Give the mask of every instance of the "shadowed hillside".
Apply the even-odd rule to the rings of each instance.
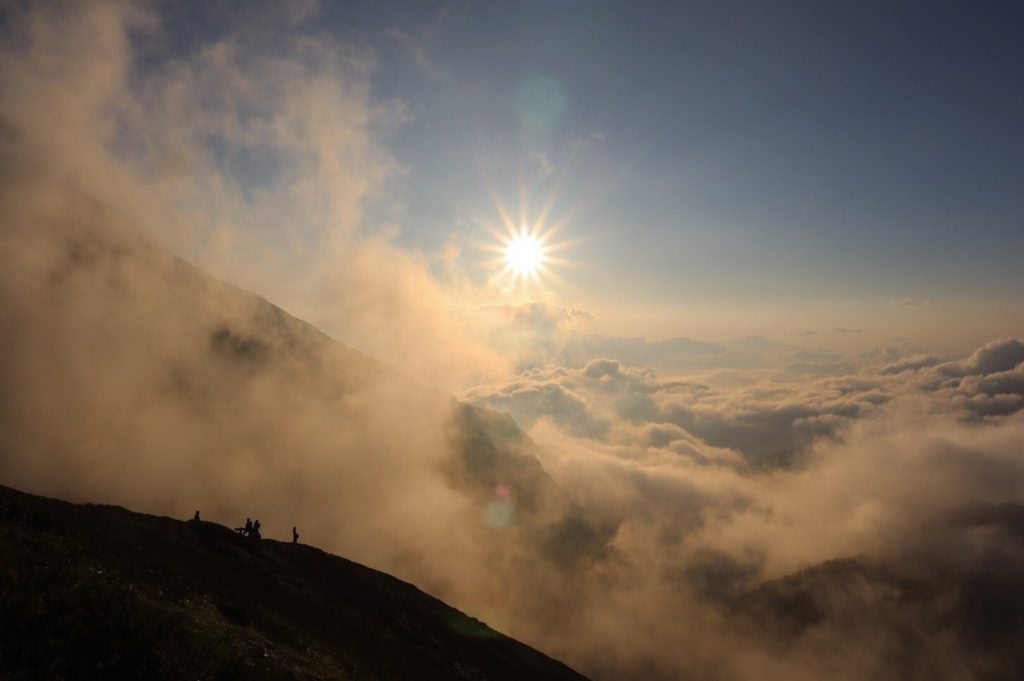
[[[354,679],[557,680],[584,679],[567,667],[507,637],[393,577],[306,545],[292,545],[270,540],[251,541],[218,524],[189,522],[133,513],[119,507],[71,504],[0,488],[0,676],[14,678],[137,678]]]
[[[811,654],[826,655],[839,638],[850,651],[872,651],[875,656],[860,655],[864,678],[927,679],[945,678],[1008,681],[1024,678],[1024,657],[1021,652],[1024,641],[1024,587],[1019,576],[1024,565],[1024,506],[1013,504],[973,504],[953,514],[948,525],[930,530],[959,534],[962,553],[953,560],[931,559],[888,564],[863,557],[831,560],[764,583],[734,599],[728,615],[752,626],[781,655]]]

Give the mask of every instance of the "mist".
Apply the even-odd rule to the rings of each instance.
[[[6,22],[0,71],[0,385],[0,482],[25,491],[185,518],[200,508],[205,518],[234,527],[258,516],[270,537],[286,538],[295,524],[306,542],[393,573],[597,679],[925,679],[1011,678],[1022,664],[960,618],[984,584],[1017,590],[1024,556],[1019,527],[990,509],[1024,502],[1024,345],[1015,338],[994,339],[967,356],[944,357],[899,347],[857,357],[748,339],[741,344],[627,342],[580,333],[587,312],[548,306],[469,307],[436,277],[426,255],[398,245],[399,225],[369,223],[365,212],[405,170],[389,155],[387,141],[408,114],[401,102],[374,102],[372,50],[333,44],[308,25],[314,10],[285,16],[268,51],[259,18],[184,48],[168,45],[161,14],[147,4],[93,2],[12,7]],[[786,614],[789,587],[810,595],[813,613]]]

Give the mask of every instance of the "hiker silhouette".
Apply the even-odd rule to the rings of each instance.
[[[244,527],[235,528],[236,531],[243,536],[247,536],[252,538],[259,539],[260,537],[260,523],[258,519],[254,520],[247,517]]]
[[[296,544],[298,543],[299,535],[295,526],[293,526],[292,532],[293,540],[292,544]]]
[[[193,520],[196,522],[200,522],[200,514],[199,510],[196,510],[194,514]]]

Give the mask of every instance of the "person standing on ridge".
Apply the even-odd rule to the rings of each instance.
[[[295,526],[293,526],[292,533],[293,540],[292,544],[296,544],[298,543],[299,535]]]

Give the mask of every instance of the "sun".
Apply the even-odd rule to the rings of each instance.
[[[547,219],[550,206],[531,218],[525,206],[521,206],[519,219],[515,220],[496,198],[495,205],[500,217],[499,223],[480,218],[479,225],[494,239],[477,245],[480,250],[492,253],[494,257],[478,263],[479,267],[488,271],[489,282],[506,295],[527,296],[546,295],[565,284],[555,270],[561,267],[572,266],[572,262],[562,257],[562,252],[576,243],[556,239],[569,216],[551,222]]]
[[[521,277],[535,277],[544,264],[546,253],[546,249],[540,240],[532,234],[523,231],[509,240],[505,246],[504,256],[507,268],[515,274]]]

